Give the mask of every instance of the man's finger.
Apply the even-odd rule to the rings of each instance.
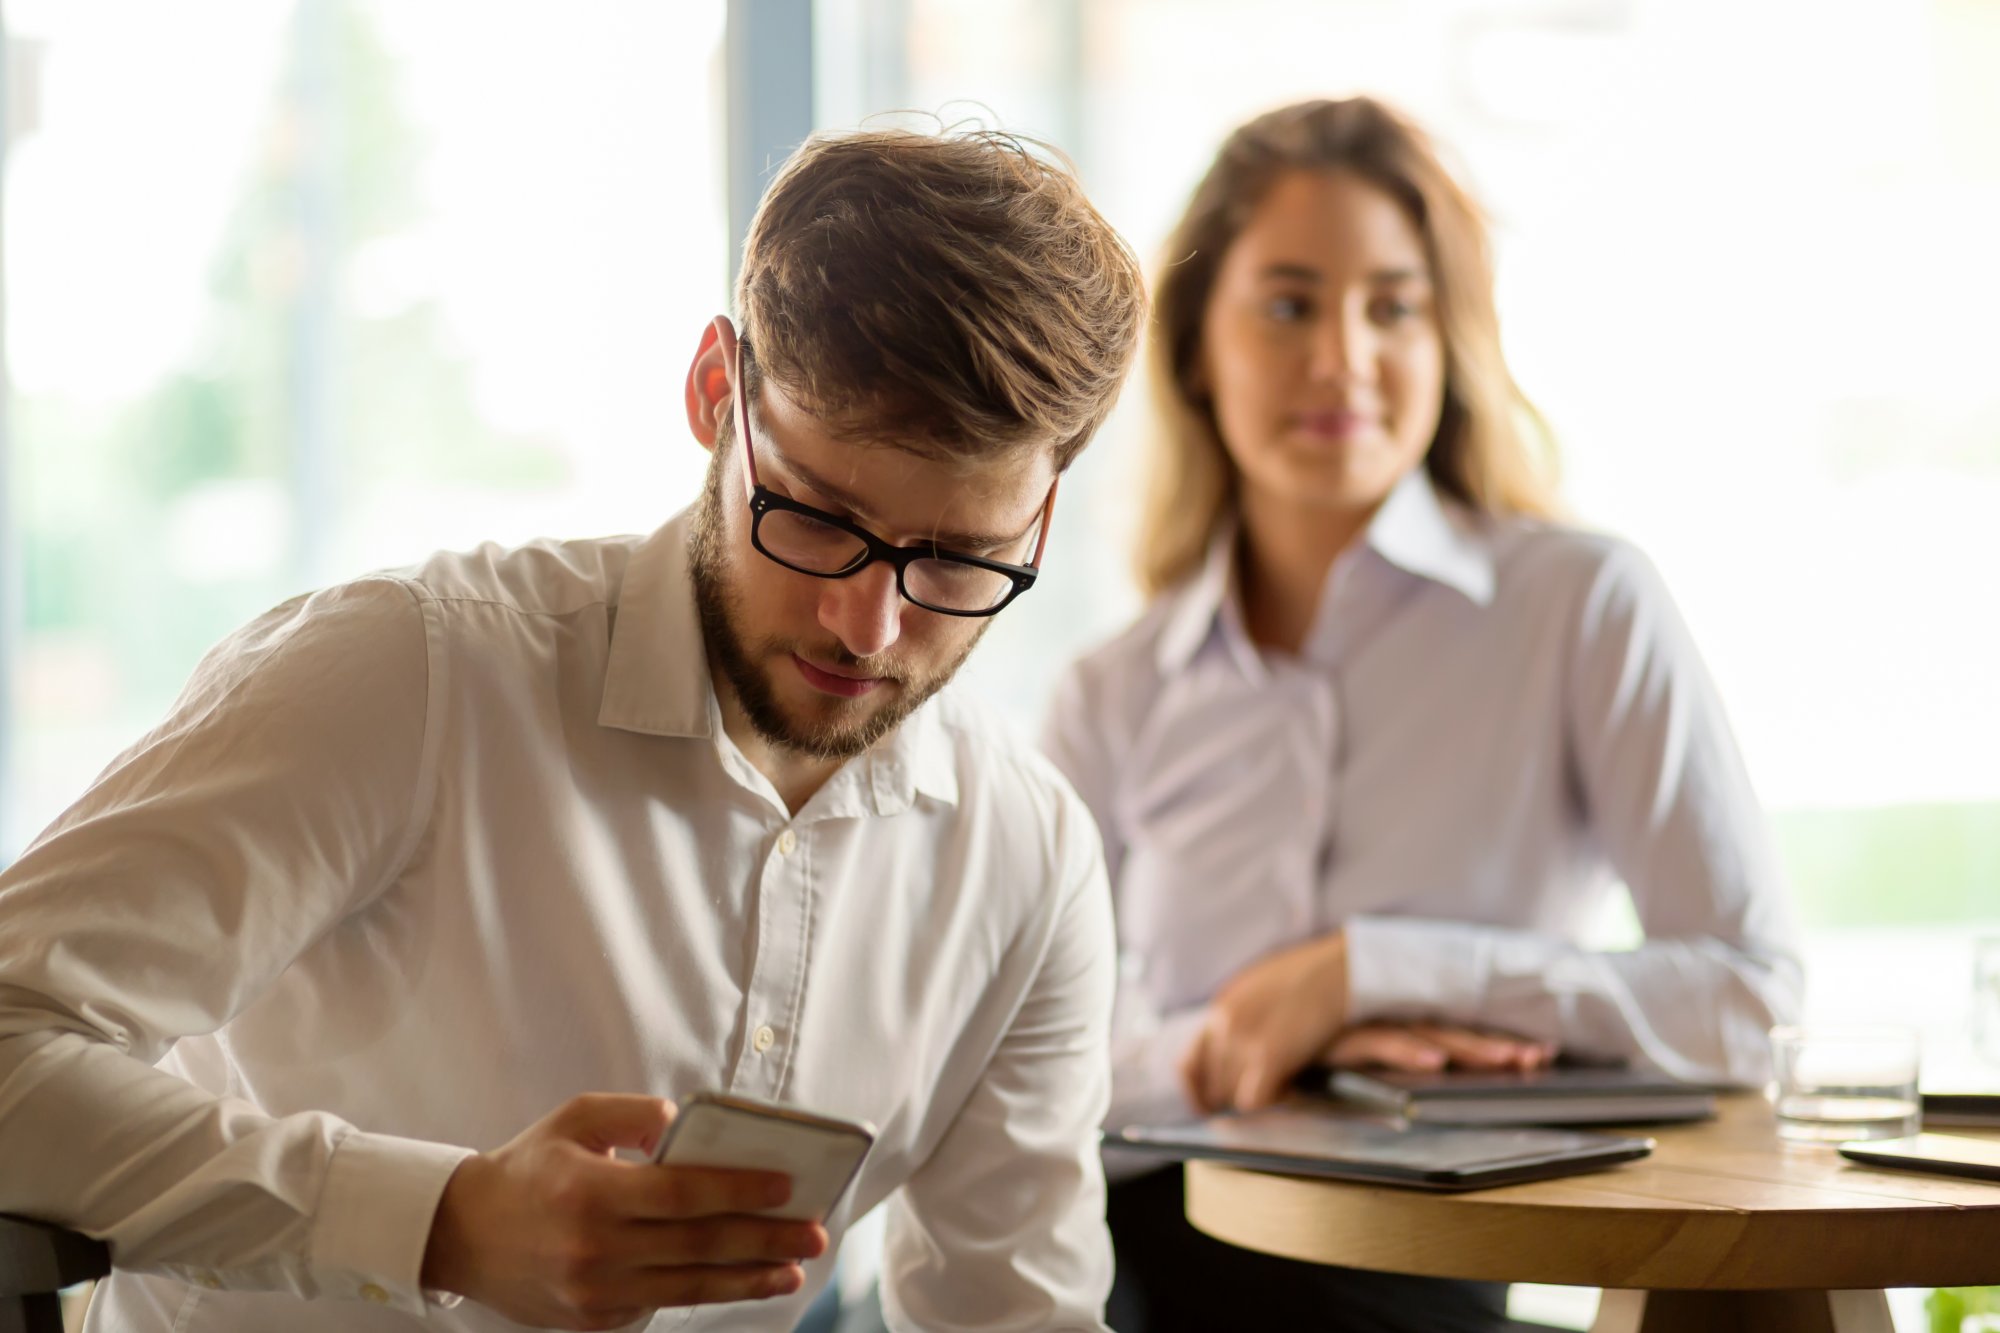
[[[742,1216],[722,1216],[682,1222],[646,1222],[620,1227],[604,1239],[601,1259],[611,1267],[652,1269],[688,1265],[786,1264],[820,1257],[829,1247],[828,1233],[817,1223]]]
[[[658,1308],[765,1299],[789,1295],[799,1290],[804,1282],[803,1268],[796,1264],[719,1264],[635,1270],[603,1292],[603,1306]]]
[[[607,1198],[616,1215],[643,1222],[683,1221],[732,1214],[752,1214],[788,1203],[792,1192],[791,1179],[783,1173],[760,1170],[663,1164],[617,1163],[618,1170],[606,1179]]]
[[[552,1131],[597,1153],[622,1147],[652,1151],[673,1119],[676,1107],[672,1101],[655,1097],[624,1094],[595,1093],[578,1096],[563,1104],[544,1123]]]

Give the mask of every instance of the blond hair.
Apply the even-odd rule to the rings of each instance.
[[[1155,423],[1136,561],[1141,587],[1151,596],[1186,578],[1200,563],[1218,525],[1236,502],[1237,475],[1219,436],[1212,406],[1199,384],[1202,323],[1223,256],[1277,180],[1296,171],[1350,171],[1388,192],[1409,214],[1424,237],[1447,360],[1441,421],[1423,462],[1438,490],[1477,511],[1548,516],[1555,512],[1552,444],[1546,424],[1510,374],[1501,351],[1486,226],[1475,204],[1450,176],[1429,140],[1417,126],[1370,98],[1297,103],[1250,120],[1227,138],[1166,244],[1148,356]]]
[[[1129,247],[1090,203],[1059,153],[995,130],[933,135],[901,129],[813,136],[773,179],[751,224],[735,297],[753,367],[840,435],[949,459],[972,460],[1025,447],[1053,447],[1057,469],[1064,469],[1102,423],[1135,356],[1145,303],[1141,270]]]

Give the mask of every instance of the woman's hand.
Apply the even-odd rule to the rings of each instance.
[[[1534,1070],[1548,1066],[1558,1053],[1555,1043],[1433,1022],[1376,1022],[1354,1026],[1338,1034],[1320,1055],[1318,1062],[1348,1069],[1374,1066],[1411,1071],[1429,1071],[1452,1067],[1475,1070]]]
[[[1226,983],[1210,1005],[1207,1020],[1182,1057],[1178,1070],[1188,1098],[1203,1111],[1258,1108],[1272,1103],[1302,1068],[1316,1060],[1342,1030],[1347,1011],[1347,974],[1345,934],[1339,930],[1256,961]]]

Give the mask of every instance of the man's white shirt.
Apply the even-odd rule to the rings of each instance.
[[[121,1270],[98,1292],[91,1327],[124,1330],[511,1328],[470,1301],[445,1308],[419,1290],[420,1263],[437,1197],[467,1152],[497,1147],[568,1098],[586,1092],[732,1092],[874,1121],[881,1137],[828,1231],[889,1200],[884,1294],[892,1327],[1098,1330],[1111,1267],[1095,1133],[1110,1096],[1106,1044],[1116,961],[1108,898],[1092,816],[1049,765],[949,689],[833,777],[795,816],[723,732],[687,570],[685,515],[650,537],[479,549],[290,601],[233,635],[204,660],[167,721],[124,753],[0,880],[0,1210],[55,1218],[109,1239]],[[653,1328],[788,1329],[828,1272],[824,1258],[794,1298],[659,1315]]]

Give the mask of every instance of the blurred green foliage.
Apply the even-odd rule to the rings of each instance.
[[[442,309],[419,288],[400,309],[362,309],[353,298],[350,271],[368,246],[404,235],[423,225],[419,170],[425,148],[403,106],[397,61],[371,27],[368,7],[351,0],[301,0],[262,124],[248,142],[240,192],[227,212],[209,269],[210,304],[196,345],[152,389],[120,403],[23,392],[14,400],[27,636],[71,635],[116,673],[121,726],[153,721],[205,648],[251,616],[312,584],[361,571],[322,567],[326,553],[304,550],[302,515],[333,529],[373,492],[399,486],[513,490],[548,487],[565,475],[565,459],[548,441],[497,429],[477,410],[469,364],[452,339]],[[173,535],[210,522],[202,492],[245,483],[277,509],[280,549],[227,572],[176,568]],[[327,462],[309,495],[295,462],[306,428],[320,432]],[[204,543],[225,545],[240,534],[202,530]]]
[[[2000,1287],[1948,1288],[1934,1290],[1926,1300],[1925,1307],[1931,1333],[1970,1333],[1988,1328],[2000,1328]]]
[[[2000,918],[2000,803],[1943,803],[1859,809],[1791,811],[1774,817],[1779,841],[1805,924],[1816,926],[1941,924]]]

